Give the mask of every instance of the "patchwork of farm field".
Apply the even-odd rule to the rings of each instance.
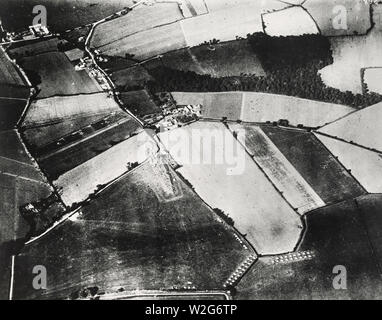
[[[351,174],[355,177],[368,192],[373,193],[382,193],[382,153],[374,152],[358,146],[332,138],[317,133],[316,136],[330,151],[334,156],[338,157],[339,161],[348,169],[351,170]]]
[[[158,147],[153,145],[149,137],[146,132],[142,132],[112,147],[106,151],[94,157],[62,175],[53,183],[60,191],[62,199],[67,206],[84,201],[88,196],[96,191],[99,186],[103,186],[130,170],[129,165],[139,165],[146,161],[149,156],[157,152]]]
[[[207,74],[213,77],[219,77],[238,76],[244,74],[248,74],[260,76],[264,76],[265,74],[260,61],[253,52],[246,40],[236,40],[210,45],[203,45],[196,47],[185,49],[163,55],[161,59],[164,66],[184,71],[192,71],[198,74]]]
[[[53,298],[57,299],[76,296],[83,288],[98,286],[100,292],[109,293],[117,293],[120,289],[125,291],[144,290],[159,290],[180,289],[190,287],[201,290],[222,289],[225,281],[245,259],[254,254],[250,249],[246,249],[235,237],[232,229],[220,221],[217,217],[177,176],[168,164],[159,162],[155,163],[148,162],[141,167],[114,184],[77,214],[55,229],[38,240],[26,246],[23,252],[16,258],[14,292],[16,299],[35,298],[46,299]],[[29,285],[32,274],[26,271],[36,264],[49,266],[50,273],[47,290],[37,292]],[[158,192],[167,193],[167,189],[175,192],[173,201],[161,201]]]
[[[80,117],[97,115],[98,114],[111,113],[120,111],[119,107],[112,97],[109,97],[107,93],[99,92],[101,93],[90,94],[86,94],[71,96],[57,96],[49,98],[35,100],[31,104],[22,125],[27,128],[40,125],[58,122],[64,119],[74,119]]]
[[[156,105],[146,90],[139,90],[135,91],[130,91],[121,93],[120,97],[125,107],[135,114],[141,116],[141,117],[147,115],[153,114],[161,112],[161,108]]]
[[[331,46],[333,53],[333,64],[327,66],[320,71],[321,78],[326,85],[345,91],[349,90],[354,93],[362,93],[362,84],[361,69],[371,67],[377,67],[382,66],[382,59],[380,53],[382,49],[382,21],[380,17],[382,13],[382,4],[373,4],[373,20],[375,24],[368,34],[363,36],[335,37],[330,38]],[[352,4],[351,0],[348,5]]]
[[[234,222],[236,227],[252,244],[258,253],[265,254],[277,254],[292,251],[297,243],[302,229],[302,225],[299,216],[278,192],[264,174],[257,166],[225,126],[220,122],[195,122],[188,126],[159,134],[160,139],[173,158],[180,166],[178,171],[192,186],[202,199],[212,207],[222,209]]]
[[[161,26],[166,25],[184,18],[177,3],[166,2],[168,3],[157,3],[149,5],[141,5],[135,8],[127,14],[119,18],[104,22],[100,24],[95,28],[93,36],[90,43],[90,46],[105,52],[109,51],[111,46],[119,46],[123,39],[134,34]]]
[[[42,5],[46,7],[48,15],[47,20],[48,27],[55,31],[63,31],[91,23],[104,18],[132,5],[135,1],[131,0],[110,0],[106,1],[102,0],[59,0],[61,1],[53,0],[2,0],[2,10],[0,14],[4,28],[10,31],[27,29],[31,25],[34,18],[33,9],[36,5]]]
[[[26,84],[16,67],[7,55],[2,46],[0,46],[0,84],[5,84],[17,86],[25,86]]]
[[[101,153],[109,149],[113,146],[125,140],[136,133],[140,126],[132,119],[126,116],[123,120],[108,125],[91,134],[84,139],[83,134],[79,133],[75,138],[77,139],[63,148],[47,153],[36,155],[42,169],[46,172],[50,179],[55,180],[61,175]]]
[[[330,204],[349,199],[365,194],[366,192],[362,187],[326,148],[312,133],[299,130],[282,128],[264,125],[261,128],[273,143],[296,169],[317,194],[326,204]]]
[[[371,149],[375,149],[381,152],[382,150],[382,142],[380,138],[380,131],[382,124],[382,103],[378,103],[378,104],[362,109],[326,126],[319,129],[319,132],[335,137],[337,137],[348,142],[354,143]]]
[[[351,299],[379,299],[382,293],[382,287],[380,279],[381,274],[380,267],[382,254],[381,247],[381,235],[380,230],[382,226],[380,211],[382,203],[381,195],[368,195],[356,199],[316,210],[306,215],[307,230],[297,252],[291,255],[260,258],[237,286],[237,292],[236,299]],[[333,286],[334,275],[333,270],[334,266],[345,266],[347,271],[347,290],[336,290]]]
[[[262,169],[267,176],[277,188],[284,196],[289,203],[301,214],[326,205],[322,199],[318,196],[314,190],[279,150],[265,133],[257,126],[253,126],[229,124],[229,127],[237,137],[238,141],[243,145],[254,160]]]
[[[286,96],[254,92],[237,92],[201,93],[193,92],[188,93],[182,92],[173,92],[172,94],[178,105],[199,104],[203,105],[202,112],[202,117],[220,119],[224,117],[231,120],[241,120],[247,122],[261,122],[287,120],[292,125],[296,126],[300,124],[309,127],[319,127],[336,120],[350,113],[355,111],[353,108],[345,106]]]
[[[90,77],[85,70],[76,71],[74,66],[63,52],[49,52],[33,56],[23,58],[20,63],[28,75],[37,78],[33,84],[37,86],[40,91],[37,97],[42,98],[51,97],[57,95],[71,95],[101,92],[102,89],[95,79]],[[41,77],[41,81],[37,80]]]

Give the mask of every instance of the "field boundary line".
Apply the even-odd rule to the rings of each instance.
[[[15,255],[12,255],[11,262],[11,274],[9,286],[9,300],[13,300],[14,283],[14,279],[15,261]]]

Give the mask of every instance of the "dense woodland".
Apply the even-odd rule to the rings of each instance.
[[[243,75],[235,77],[216,78],[206,75],[199,75],[193,72],[185,72],[161,66],[149,70],[150,74],[157,80],[149,83],[151,92],[176,91],[207,92],[232,91],[253,91],[287,95],[309,99],[358,107],[365,107],[382,101],[382,96],[376,93],[354,94],[348,91],[344,92],[337,89],[327,87],[322,81],[318,74],[319,70],[332,63],[332,54],[329,41],[326,37],[318,35],[308,35],[296,37],[271,37],[262,33],[256,33],[246,37],[254,52],[259,58],[267,75],[266,78],[252,75]]]

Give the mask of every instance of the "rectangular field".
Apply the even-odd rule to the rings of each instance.
[[[263,173],[236,140],[228,129],[222,123],[202,121],[194,123],[188,126],[159,134],[160,139],[175,161],[181,166],[178,171],[192,186],[196,192],[210,207],[219,209],[232,218],[237,229],[246,236],[248,240],[260,254],[275,254],[292,251],[296,245],[302,228],[300,217],[286,202]]]
[[[169,24],[176,21],[183,19],[183,16],[180,10],[178,3],[168,3],[156,3],[152,5],[141,5],[135,8],[127,14],[119,18],[108,21],[98,25],[95,29],[90,45],[103,51],[104,51],[103,46],[109,46],[114,43],[118,45],[122,39],[137,33],[155,28],[156,27]]]
[[[69,206],[76,202],[78,203],[84,200],[97,189],[98,186],[107,184],[129,170],[128,165],[135,163],[139,165],[146,161],[149,155],[154,154],[158,151],[153,148],[150,150],[145,148],[145,145],[152,147],[149,143],[149,137],[144,131],[122,142],[78,166],[72,170],[67,172],[58,178],[54,183],[56,187],[62,191],[61,197],[65,204]]]
[[[271,140],[315,191],[322,200],[327,204],[335,203],[365,194],[365,190],[359,184],[338,161],[312,133],[298,130],[284,129],[278,127],[266,126],[262,126],[262,129]]]
[[[323,206],[325,206],[325,204],[312,188],[265,134],[260,127],[254,126],[246,126],[230,124],[230,129],[237,134],[237,138],[249,153],[280,192],[282,192],[287,201],[301,214]]]
[[[221,221],[179,178],[169,165],[157,159],[158,162],[147,162],[141,167],[114,184],[82,210],[81,215],[75,215],[53,231],[25,248],[16,260],[15,279],[15,298],[65,299],[83,287],[96,287],[107,294],[117,292],[122,287],[124,291],[147,290],[180,290],[186,287],[192,287],[198,290],[210,290],[223,288],[223,284],[236,269],[249,257],[254,255],[253,251],[247,248],[237,240],[233,230]],[[36,264],[49,265],[50,274],[47,291],[34,291],[29,284],[33,275],[26,271]]]
[[[69,60],[63,52],[50,52],[34,56],[24,58],[22,65],[28,75],[32,74],[35,79],[35,82],[39,82],[38,78],[41,77],[41,83],[34,83],[42,91],[38,94],[38,98],[42,98],[51,97],[57,95],[69,95],[93,93],[103,91],[95,79],[90,78],[85,70],[75,71],[74,66]]]
[[[62,97],[60,96],[43,99],[39,99],[32,102],[29,108],[25,119],[23,123],[23,127],[27,128],[61,121],[65,119],[70,119],[99,114],[116,112],[121,110],[118,105],[112,97],[108,97],[107,93],[99,92],[101,93]]]
[[[132,54],[135,59],[141,60],[145,60],[167,52],[177,50],[186,47],[187,45],[179,22],[175,22],[170,24],[139,32],[124,38],[119,41],[104,46],[99,50],[105,55],[125,57],[126,54]]]
[[[51,38],[47,40],[45,38],[44,40],[30,41],[20,44],[12,44],[8,51],[10,55],[16,59],[27,56],[31,56],[49,52],[58,52],[58,43],[62,43],[66,42],[62,40],[61,41],[57,38]]]
[[[242,114],[240,120],[248,122],[256,122],[277,121],[281,119],[286,119],[291,124],[295,126],[299,124],[309,127],[316,127],[321,126],[338,119],[356,110],[352,108],[345,106],[292,97],[265,93],[244,92]]]

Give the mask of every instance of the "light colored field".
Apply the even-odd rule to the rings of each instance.
[[[58,121],[67,118],[76,118],[93,114],[119,111],[120,109],[118,105],[112,97],[108,98],[105,92],[95,94],[60,97],[60,96],[33,101],[29,108],[23,124],[25,127],[46,123]]]
[[[252,243],[259,254],[276,254],[293,250],[298,240],[302,227],[299,217],[280,195],[250,157],[227,129],[220,123],[197,122],[189,126],[160,134],[160,139],[173,157],[182,167],[177,171],[192,184],[196,192],[213,208],[220,208],[234,220],[236,228],[242,233],[247,235],[247,239]],[[179,150],[183,146],[189,146],[189,153],[182,154]],[[215,156],[211,158],[207,157],[208,151]],[[207,137],[215,136],[210,141]],[[224,137],[224,142],[218,139]],[[200,133],[202,138],[197,138]],[[231,158],[234,153],[235,157]]]
[[[377,20],[379,21],[367,35],[361,36],[337,37],[330,38],[331,46],[333,53],[333,63],[319,71],[322,79],[326,85],[345,91],[349,90],[355,93],[362,93],[361,68],[376,67],[382,66],[382,37],[382,20]],[[382,13],[382,4],[374,7],[374,22]]]
[[[80,202],[86,199],[92,193],[96,190],[97,186],[106,184],[128,171],[127,164],[137,162],[140,164],[146,160],[149,155],[156,152],[157,147],[152,144],[149,137],[145,131],[116,145],[111,148],[59,177],[54,183],[57,188],[62,188],[62,199],[68,207],[75,202]],[[147,146],[148,150],[145,149]]]
[[[353,141],[355,143],[369,148],[373,148],[382,152],[382,141],[381,137],[382,119],[382,103],[378,103],[378,104],[371,106],[351,114],[346,117],[324,127],[319,130],[319,131],[332,136],[337,137],[346,141],[349,142]]]
[[[264,14],[263,19],[265,26],[264,30],[267,35],[274,36],[297,36],[305,34],[320,34],[314,21],[311,17],[303,8],[299,7],[292,7],[286,9],[270,13]]]
[[[352,35],[356,32],[359,34],[365,34],[370,27],[370,6],[369,1],[359,0],[308,0],[303,3],[303,7],[306,8],[316,22],[323,35],[328,36]],[[347,22],[347,28],[337,28],[340,11],[346,14],[342,21],[343,23],[345,18]]]
[[[115,56],[120,56],[124,57],[126,53],[133,54],[135,59],[143,60],[171,51],[180,49],[186,47],[186,44],[182,30],[178,22],[170,24],[148,30],[136,33],[119,41],[103,46],[100,50],[105,54]]]
[[[0,46],[0,83],[5,84],[18,85],[22,86],[26,84],[24,82],[23,80],[19,74],[16,69],[16,67],[7,56],[2,46]]]
[[[281,119],[287,119],[291,125],[295,125],[302,124],[309,127],[318,127],[334,121],[354,111],[353,108],[341,105],[327,103],[287,96],[254,92],[227,92],[215,93],[173,92],[172,94],[178,105],[199,104],[203,105],[202,114],[203,117],[220,119],[226,117],[231,120],[240,120],[248,122],[258,122],[277,121]]]
[[[248,33],[263,32],[262,22],[258,4],[247,4],[245,5],[238,5],[226,10],[217,11],[207,15],[203,15],[180,21],[181,26],[183,30],[186,41],[186,45],[191,47],[199,45],[206,41],[209,41],[215,38],[221,41],[226,41],[235,40],[237,36],[246,37]]]
[[[93,93],[102,91],[102,89],[95,79],[89,77],[89,76],[85,70],[75,71],[74,66],[63,52],[51,52],[29,57],[24,57],[22,66],[26,69],[30,70],[38,74],[41,78],[41,84],[37,84],[41,91],[38,95],[39,98],[50,97],[57,95],[73,95],[83,93]]]
[[[364,71],[364,83],[366,84],[369,91],[377,93],[382,94],[382,67],[380,68],[369,68]]]
[[[245,92],[244,97],[241,120],[251,122],[256,122],[277,121],[281,119],[287,119],[291,125],[295,125],[302,124],[309,127],[316,127],[324,125],[342,117],[354,111],[354,109],[346,106],[321,102],[293,97],[272,94]]]
[[[122,17],[105,22],[97,26],[95,30],[90,44],[93,47],[99,48],[104,52],[103,46],[112,44],[136,33],[152,29],[159,26],[168,24],[183,19],[183,16],[177,3],[156,3],[152,5],[141,5],[135,8],[126,15],[122,16]]]
[[[33,201],[37,201],[47,196],[51,193],[51,189],[42,175],[32,162],[25,150],[16,131],[11,130],[0,132],[0,245],[4,241],[8,241],[23,237],[27,234],[28,228],[26,221],[22,219],[19,211],[19,207],[25,204]]]
[[[317,134],[316,136],[331,152],[334,156],[338,157],[339,161],[348,169],[350,169],[352,174],[369,193],[382,193],[382,154],[375,152],[332,138]]]
[[[320,198],[314,190],[294,167],[261,129],[256,126],[244,126],[236,124],[229,124],[231,130],[238,132],[238,139],[241,143],[251,155],[256,163],[262,168],[267,176],[274,184],[278,190],[282,192],[288,202],[302,214],[325,205],[324,201]]]

